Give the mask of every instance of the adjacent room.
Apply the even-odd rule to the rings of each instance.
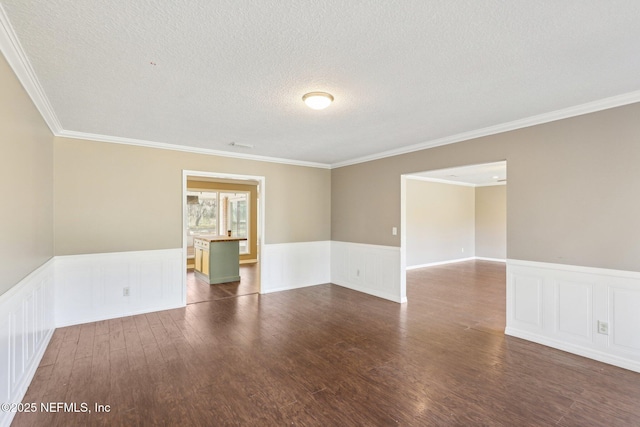
[[[0,0],[0,303],[0,426],[195,425],[427,426],[478,425],[640,426],[640,226],[640,54],[640,4],[637,0],[540,2],[464,1],[345,2],[336,0],[223,2],[112,1],[83,3],[54,0]]]
[[[260,284],[258,254],[259,241],[258,218],[258,193],[259,183],[254,181],[213,178],[206,176],[187,176],[186,201],[186,238],[187,300],[188,304],[256,293],[260,292]]]

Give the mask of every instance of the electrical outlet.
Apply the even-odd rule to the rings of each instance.
[[[360,275],[360,271],[361,270],[357,269],[356,276],[359,277]]]
[[[461,248],[461,252],[464,253],[464,248]]]
[[[130,296],[130,288],[128,287],[124,287],[123,290],[123,296],[127,297]]]
[[[607,322],[599,321],[597,323],[598,332],[599,334],[608,335],[608,324]]]

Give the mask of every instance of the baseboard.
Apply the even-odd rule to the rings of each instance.
[[[442,261],[423,264],[418,265],[408,266],[406,268],[407,271],[410,270],[428,267],[443,265],[462,262],[476,260],[506,263],[506,259],[483,257],[473,256],[475,257],[471,257],[456,259]]]
[[[603,352],[575,345],[543,336],[513,328],[507,327],[504,334],[511,336],[533,342],[594,360],[640,373],[640,361],[631,360],[619,357]]]
[[[479,257],[477,256],[473,258],[476,260],[495,262],[497,262],[506,263],[506,259],[497,258],[483,257]]]
[[[289,286],[277,288],[273,288],[267,289],[261,292],[263,294],[267,294],[285,291],[287,291],[305,288],[319,285],[329,283],[327,282],[323,283],[318,283],[304,284],[296,286]]]
[[[505,333],[603,362],[635,371],[640,372],[640,326],[636,314],[640,305],[640,272],[615,270],[569,265],[535,262],[509,259],[507,263],[507,323]],[[607,333],[600,333],[598,324],[605,324]]]
[[[407,301],[406,297],[402,298],[395,294],[374,289],[371,289],[367,287],[355,285],[351,283],[338,280],[333,280],[332,283],[339,286],[356,291],[377,297],[392,301],[398,303],[406,303]]]
[[[443,265],[462,262],[469,261],[476,259],[475,257],[465,257],[467,258],[463,258],[448,260],[441,261],[422,264],[409,266],[406,267],[406,270],[410,270],[428,267]]]
[[[275,244],[265,244],[261,256],[261,290],[263,294],[301,288],[330,282],[331,245],[329,241],[317,241],[315,242],[306,242]]]
[[[406,303],[406,295],[403,291],[400,280],[400,247],[395,247],[363,244],[347,242],[331,241],[331,282],[337,285],[399,303]]]
[[[0,297],[0,365],[2,369],[0,373],[0,403],[20,403],[24,396],[34,376],[54,331],[54,285],[55,263],[54,259],[50,259]],[[16,413],[1,411],[0,416],[0,426],[9,426]]]
[[[184,306],[183,293],[184,289],[183,280],[184,261],[182,255],[182,248],[174,249],[80,255],[56,257],[56,326],[60,327],[175,308]],[[125,297],[125,289],[129,290],[129,295]]]

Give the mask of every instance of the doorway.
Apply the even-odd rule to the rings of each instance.
[[[210,172],[183,170],[183,257],[184,279],[183,299],[184,305],[259,293],[261,289],[260,270],[264,224],[264,177]],[[239,243],[239,280],[224,283],[210,284],[194,271],[196,254],[194,247],[194,240],[200,238],[220,238],[229,236],[242,239]]]
[[[506,161],[487,163],[401,175],[401,297],[406,301],[406,276],[408,270],[458,262],[478,260],[500,262],[506,262],[506,196],[507,168]]]

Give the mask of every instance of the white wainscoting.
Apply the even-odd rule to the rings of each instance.
[[[335,284],[365,293],[400,303],[406,302],[406,296],[402,292],[400,278],[400,247],[394,247],[335,241],[331,241],[331,282]]]
[[[60,327],[180,307],[184,306],[183,299],[183,274],[184,264],[182,248],[175,249],[60,256],[56,257],[56,290],[55,294],[56,310],[56,326]],[[129,288],[129,296],[123,296],[123,288]]]
[[[505,333],[624,368],[640,372],[640,273],[634,272],[514,260],[507,260],[507,325]],[[598,321],[608,325],[608,334],[598,333]]]
[[[261,292],[262,294],[311,286],[330,282],[331,245],[329,241],[274,244],[263,244],[263,252],[261,256]]]
[[[23,398],[41,360],[55,328],[54,309],[54,263],[53,258],[26,277],[0,297],[0,403],[20,403]],[[9,426],[15,413],[0,411],[0,426]]]

